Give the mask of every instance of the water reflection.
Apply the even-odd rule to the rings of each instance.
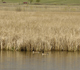
[[[9,70],[15,70],[13,69],[18,70],[27,70],[25,69],[30,70],[77,70],[75,69],[79,70],[80,69],[80,65],[79,67],[80,63],[80,52],[49,52],[49,55],[42,56],[42,54],[41,53],[37,54],[33,54],[32,52],[22,52],[16,51],[18,52],[8,51],[1,51],[0,54],[0,70],[6,70],[4,69]]]

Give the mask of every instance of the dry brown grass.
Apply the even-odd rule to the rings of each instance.
[[[60,50],[75,51],[80,50],[80,12],[24,12],[20,11],[22,12],[10,11],[0,11],[0,45],[1,49],[14,50],[18,50],[33,51],[31,50],[39,51],[46,50],[44,51],[56,50]]]
[[[32,5],[26,4],[12,3],[7,3],[3,4],[5,3],[0,3],[0,10],[1,10],[5,11],[3,10],[8,11],[29,11],[27,12],[32,11],[38,11],[47,12],[45,11],[50,12],[64,12],[62,11],[67,12],[80,12],[80,5]]]

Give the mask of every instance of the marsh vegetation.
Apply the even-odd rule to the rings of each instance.
[[[41,50],[48,51],[54,50],[69,51],[79,51],[80,49],[80,12],[36,12],[38,11],[34,12],[28,12],[20,11],[22,12],[10,11],[0,11],[0,46],[1,50],[15,50],[34,51],[32,50],[37,51],[43,51]]]
[[[35,5],[35,1],[33,0],[30,1],[33,3],[29,4],[23,4],[23,1],[13,0],[15,1],[6,0],[6,2],[5,4],[3,3],[2,2],[5,2],[5,0],[3,0],[0,3],[0,49],[3,50],[13,50],[30,51],[51,51],[55,50],[66,51],[80,51],[80,5],[80,1],[78,0],[76,2],[73,0],[74,1],[68,0],[64,1],[54,0],[56,1],[49,0],[51,1],[45,0],[47,1],[38,0],[36,1],[41,1],[39,2],[43,5]],[[48,4],[50,5],[47,5]]]

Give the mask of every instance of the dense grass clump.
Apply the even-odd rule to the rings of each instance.
[[[62,51],[80,51],[80,13],[78,12],[24,12],[20,11],[22,12],[10,11],[0,11],[0,49],[3,50],[12,50],[29,51],[49,51],[53,50],[57,51],[55,50]]]

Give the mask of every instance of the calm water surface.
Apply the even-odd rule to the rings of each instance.
[[[80,70],[80,52],[49,52],[49,55],[42,56],[42,54],[41,53],[37,54],[34,54],[31,52],[32,53],[28,52],[20,52],[16,51],[18,52],[8,51],[0,51],[0,70]]]

